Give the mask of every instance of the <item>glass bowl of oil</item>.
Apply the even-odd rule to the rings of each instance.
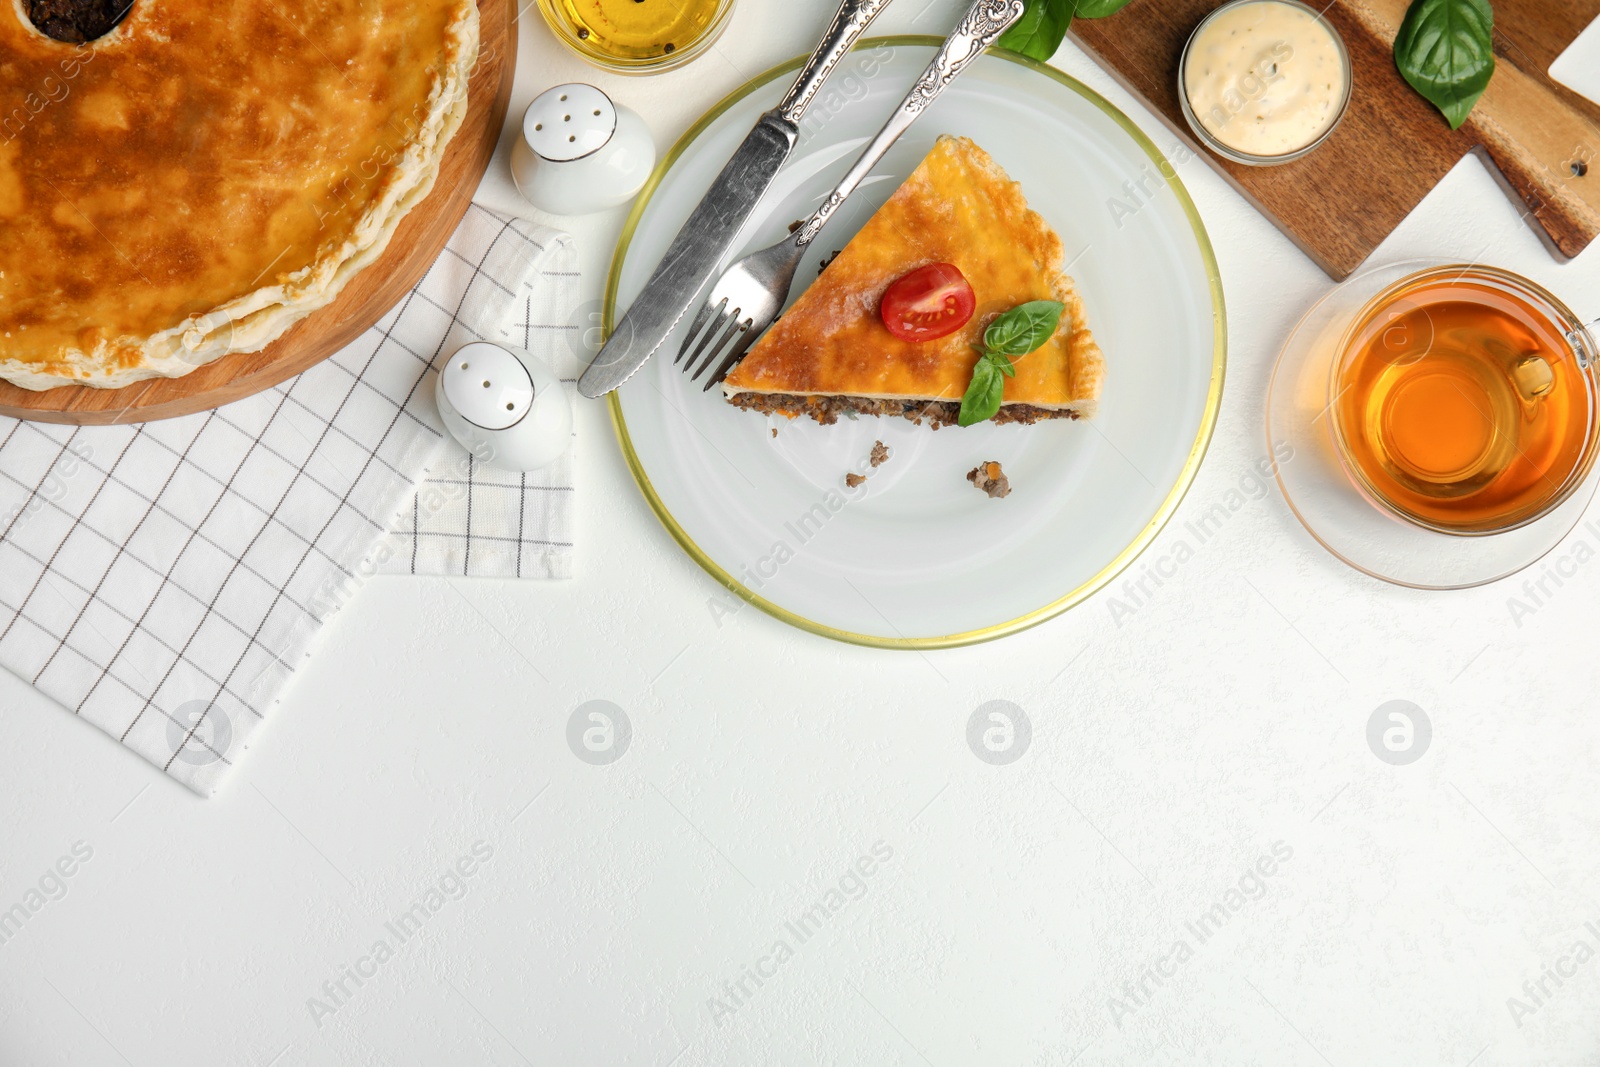
[[[726,28],[735,7],[735,0],[537,0],[537,5],[557,39],[586,61],[609,72],[633,75],[654,74],[686,65],[711,48]]]

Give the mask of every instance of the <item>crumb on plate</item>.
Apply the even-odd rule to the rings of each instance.
[[[983,491],[991,498],[1003,498],[1011,493],[1011,486],[1008,479],[1002,470],[1000,463],[996,461],[986,461],[973,469],[966,476],[968,481]]]

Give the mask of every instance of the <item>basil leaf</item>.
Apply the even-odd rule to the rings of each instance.
[[[1055,301],[1034,301],[1017,306],[997,317],[985,330],[982,347],[975,346],[981,353],[976,363],[958,415],[958,425],[967,426],[990,419],[1002,405],[1004,378],[1016,376],[1012,356],[1024,356],[1040,348],[1055,334],[1065,310],[1065,305]]]
[[[1059,48],[1075,16],[1086,18],[1099,18],[1111,15],[1123,8],[1131,0],[1027,0],[1024,14],[999,40],[998,45],[1042,62],[1048,62]]]
[[[1061,44],[1073,19],[1075,0],[1027,0],[1023,16],[1005,32],[998,41],[998,46],[1043,62],[1049,62]]]
[[[1002,403],[1004,378],[987,356],[979,359],[976,363],[971,381],[963,397],[958,416],[958,424],[964,427],[990,419],[997,413]]]
[[[1078,0],[1077,7],[1077,17],[1093,19],[1105,17],[1115,13],[1125,6],[1131,0]]]
[[[1066,305],[1055,301],[1033,301],[1018,306],[1000,316],[986,329],[983,340],[988,351],[1017,356],[1029,354],[1045,344],[1057,330]]]
[[[1404,79],[1442,112],[1453,129],[1460,127],[1488,85],[1496,66],[1492,49],[1493,13],[1488,0],[1413,0],[1396,37],[1394,52],[1397,65]]]

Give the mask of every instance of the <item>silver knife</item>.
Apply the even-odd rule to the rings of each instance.
[[[660,265],[579,381],[578,389],[585,397],[598,398],[622,385],[657,351],[691,308],[796,144],[803,115],[829,75],[890,0],[844,0],[824,38],[779,106],[763,115],[674,239]]]

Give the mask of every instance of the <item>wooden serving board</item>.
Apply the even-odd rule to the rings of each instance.
[[[1254,169],[1223,160],[1200,147],[1183,119],[1178,96],[1178,64],[1187,37],[1220,0],[1137,0],[1113,17],[1074,22],[1073,37],[1120,82],[1143,99],[1204,158],[1336,280],[1352,273],[1466,153],[1482,149],[1497,166],[1509,190],[1527,204],[1530,219],[1560,256],[1574,257],[1600,233],[1600,107],[1551,80],[1546,72],[1553,61],[1600,12],[1600,0],[1494,0],[1496,70],[1489,87],[1460,131],[1452,131],[1442,116],[1401,78],[1393,59],[1392,45],[1408,0],[1333,0],[1324,15],[1344,38],[1353,63],[1353,97],[1342,124],[1325,143],[1300,161]],[[1484,250],[1463,247],[1462,256],[1474,256]]]
[[[517,35],[509,0],[479,0],[481,27],[480,57],[469,84],[469,113],[448,146],[434,190],[403,219],[384,254],[351,280],[335,302],[305,318],[263,351],[227,356],[178,379],[155,379],[112,391],[72,385],[36,393],[0,381],[0,416],[75,425],[105,425],[166,419],[208,410],[259,393],[315,365],[356,339],[387,312],[419,281],[443,249],[462,219],[495,151],[509,105],[516,62]]]

